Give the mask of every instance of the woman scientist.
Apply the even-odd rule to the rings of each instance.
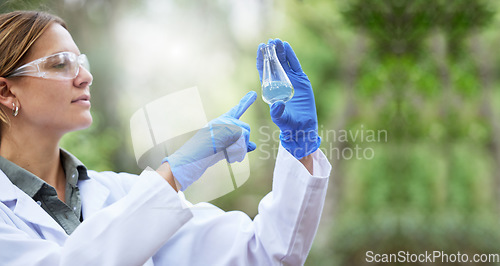
[[[226,156],[219,156],[221,150],[227,150],[231,161],[242,161],[247,151],[255,149],[255,144],[249,141],[249,126],[237,120],[255,100],[256,92],[250,92],[229,112],[210,122],[206,134],[201,130],[177,152],[166,158],[156,171],[146,170],[139,176],[122,173],[88,171],[76,157],[59,147],[59,141],[65,133],[89,127],[92,121],[90,110],[90,87],[92,80],[87,58],[81,53],[60,18],[43,12],[17,11],[0,15],[0,130],[0,261],[2,265],[297,265],[304,263],[316,232],[323,206],[331,166],[319,149],[320,139],[317,134],[317,119],[312,88],[289,44],[273,39],[279,58],[295,89],[295,97],[287,103],[277,102],[271,106],[271,117],[281,131],[281,145],[277,156],[272,191],[260,202],[259,213],[253,221],[242,212],[225,212],[207,203],[191,206],[176,189],[183,190],[199,178],[208,167]],[[257,67],[262,77],[262,56],[257,56]]]

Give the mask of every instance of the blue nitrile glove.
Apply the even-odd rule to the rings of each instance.
[[[270,112],[272,120],[281,129],[280,138],[282,146],[296,158],[300,159],[312,153],[318,149],[322,140],[318,135],[318,124],[314,96],[311,84],[307,76],[303,71],[299,62],[294,52],[291,47],[287,42],[283,42],[279,39],[269,40],[269,43],[274,43],[276,48],[276,54],[281,64],[292,84],[294,89],[294,97],[286,103],[281,101],[275,102],[270,106]],[[263,56],[261,50],[263,43],[259,45],[257,53],[257,68],[262,83],[263,67]]]
[[[249,125],[239,120],[240,117],[255,100],[257,96],[256,92],[252,91],[244,96],[237,105],[226,113],[215,119],[209,122],[207,126],[201,129],[179,149],[173,154],[163,159],[162,163],[169,162],[172,173],[181,186],[183,192],[187,187],[200,178],[205,171],[220,160],[225,159],[230,163],[237,161],[241,162],[244,158],[247,152],[254,151],[257,145],[249,140],[250,129]]]

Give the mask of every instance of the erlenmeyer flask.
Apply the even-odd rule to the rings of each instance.
[[[263,54],[263,66],[262,89],[262,97],[265,102],[271,104],[277,101],[281,101],[286,102],[292,98],[294,93],[293,87],[289,79],[281,65],[277,57],[274,44],[266,44],[260,49]]]

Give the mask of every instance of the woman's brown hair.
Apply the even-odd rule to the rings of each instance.
[[[22,64],[24,58],[32,46],[48,27],[52,23],[57,23],[66,28],[65,22],[60,18],[54,15],[48,13],[35,11],[15,11],[10,13],[0,14],[0,77],[6,77],[14,70]],[[5,123],[9,123],[8,117],[2,109],[0,109],[0,120]]]

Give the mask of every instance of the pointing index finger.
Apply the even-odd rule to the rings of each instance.
[[[257,94],[255,91],[250,91],[240,100],[239,104],[235,106],[226,113],[228,115],[233,117],[237,119],[239,119],[248,108],[256,100]]]

